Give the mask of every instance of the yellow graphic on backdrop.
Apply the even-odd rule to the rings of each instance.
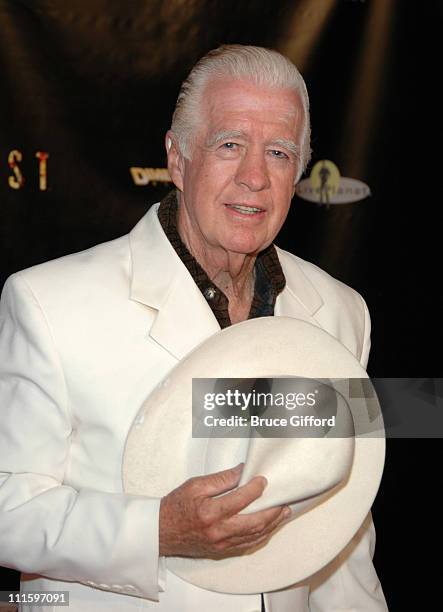
[[[8,159],[8,164],[14,175],[8,177],[8,182],[9,186],[13,189],[21,189],[24,183],[24,178],[21,172],[19,165],[23,158],[22,153],[18,150],[15,149],[9,152]]]
[[[361,201],[371,195],[370,187],[361,180],[343,176],[342,177],[336,164],[329,160],[324,159],[317,162],[314,166],[309,177],[300,181],[296,187],[296,192],[298,196],[307,201],[316,203],[328,207],[333,204],[346,204]]]
[[[23,155],[21,151],[16,148],[8,153],[8,165],[13,174],[8,177],[8,183],[9,187],[15,190],[22,189],[25,184],[25,179],[20,164],[23,160]],[[38,161],[38,186],[40,191],[46,191],[48,188],[48,163],[49,153],[44,151],[38,151],[34,154]]]
[[[329,160],[321,160],[314,165],[310,175],[310,181],[315,191],[318,195],[318,202],[324,204],[329,204],[340,186],[340,173],[338,168],[334,163]]]
[[[172,182],[168,172],[167,168],[152,168],[134,167],[130,167],[129,169],[133,180],[136,185],[141,186],[145,186],[150,183],[154,184],[159,183],[165,183]]]

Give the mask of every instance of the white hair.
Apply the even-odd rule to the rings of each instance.
[[[198,61],[182,84],[177,100],[172,120],[171,130],[176,137],[179,150],[185,158],[191,159],[194,138],[201,118],[201,99],[206,87],[211,80],[218,78],[229,77],[240,80],[248,80],[259,86],[294,90],[300,97],[303,110],[303,127],[300,156],[301,163],[300,176],[306,168],[311,156],[310,137],[309,100],[304,80],[298,70],[290,60],[276,51],[260,47],[234,44],[235,45],[223,45],[209,52]]]

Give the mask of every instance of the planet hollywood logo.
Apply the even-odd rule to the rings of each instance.
[[[357,202],[371,195],[370,188],[362,181],[355,179],[341,176],[338,168],[334,163],[329,160],[320,160],[314,166],[309,177],[299,182],[296,188],[296,194],[303,199],[308,201],[327,206],[334,204],[343,204]]]

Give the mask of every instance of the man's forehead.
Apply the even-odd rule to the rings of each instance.
[[[202,101],[201,110],[205,134],[226,130],[235,130],[248,132],[255,120],[265,124],[270,128],[297,129],[303,115],[302,103],[299,95],[295,90],[257,85],[251,81],[239,80],[225,78],[215,80],[209,83],[205,89]]]
[[[276,111],[280,110],[289,114],[299,113],[302,106],[301,100],[299,94],[294,89],[255,84],[252,80],[242,79],[235,79],[228,77],[219,77],[208,82],[203,92],[203,103],[207,108],[220,107],[228,109],[234,109],[239,107],[237,105],[253,107],[270,106],[274,107]]]

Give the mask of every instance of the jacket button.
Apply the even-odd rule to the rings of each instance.
[[[215,297],[216,293],[216,289],[213,287],[207,287],[209,288],[205,289],[204,294],[206,298],[206,299],[211,300]]]

